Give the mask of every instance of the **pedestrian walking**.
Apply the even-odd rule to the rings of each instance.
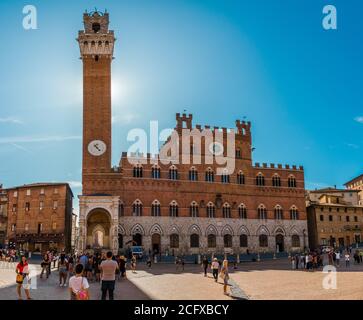
[[[225,295],[228,295],[227,290],[228,283],[229,279],[228,264],[228,260],[225,259],[223,262],[220,274],[220,277],[223,279],[224,283],[223,287],[223,291]]]
[[[50,263],[48,254],[44,254],[43,259],[41,263],[41,267],[42,269],[40,274],[40,278],[42,278],[45,271],[46,274],[46,277],[48,280],[49,276],[49,269],[50,269],[49,267]]]
[[[23,287],[27,298],[27,300],[31,300],[30,293],[30,283],[29,272],[29,268],[26,257],[22,256],[20,261],[17,265],[15,270],[17,274],[16,278],[17,288],[18,300],[22,300],[21,290]]]
[[[207,277],[207,273],[208,265],[209,265],[208,258],[205,256],[204,255],[202,262],[202,266],[204,270],[204,277]]]
[[[213,277],[215,280],[216,283],[218,280],[219,266],[218,259],[216,258],[214,258],[212,263],[211,266],[212,273]]]
[[[147,261],[147,265],[150,269],[151,267],[151,265],[152,263],[150,255],[149,254]]]
[[[132,255],[131,262],[131,268],[133,273],[137,272],[136,271],[136,256],[134,255]]]
[[[346,268],[349,268],[350,266],[350,255],[348,251],[347,251],[345,255],[345,262]]]
[[[68,275],[68,261],[66,258],[65,253],[63,253],[60,255],[60,259],[58,261],[59,279],[59,286],[62,287],[66,287],[66,283]]]
[[[340,265],[340,253],[338,250],[335,255],[336,257],[336,266],[339,267]]]
[[[82,264],[77,264],[75,268],[75,272],[76,274],[69,279],[69,283],[70,297],[71,300],[88,300],[90,299],[89,288],[89,284],[87,279],[83,275],[84,268]]]
[[[113,255],[111,251],[108,251],[106,255],[106,260],[101,262],[100,266],[101,274],[101,282],[102,300],[106,300],[107,293],[108,291],[109,300],[114,300],[115,279],[116,275],[116,270],[118,270],[118,265],[116,261],[112,259]]]

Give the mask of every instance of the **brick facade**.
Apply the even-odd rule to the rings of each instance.
[[[72,192],[68,184],[60,184],[54,183],[46,184],[38,183],[11,188],[7,189],[8,197],[8,241],[25,250],[44,252],[50,248],[69,251],[71,247],[72,206],[73,198]]]
[[[304,190],[304,169],[300,166],[295,166],[252,163],[252,144],[251,123],[237,120],[234,133],[235,147],[233,155],[227,154],[230,130],[207,126],[193,125],[192,115],[177,114],[174,132],[179,134],[180,144],[177,152],[180,160],[186,152],[182,147],[182,136],[183,128],[197,132],[210,133],[214,141],[218,132],[222,133],[223,156],[233,158],[235,170],[228,172],[229,180],[216,173],[222,165],[206,164],[207,151],[210,147],[204,137],[201,141],[201,148],[193,152],[201,156],[201,164],[180,162],[174,159],[168,164],[158,163],[155,175],[155,155],[132,155],[122,154],[119,166],[111,168],[111,126],[110,87],[112,50],[103,54],[95,47],[85,50],[84,41],[97,43],[97,39],[105,37],[113,44],[113,32],[108,30],[108,14],[93,13],[84,15],[85,31],[80,31],[78,40],[84,67],[84,101],[83,154],[83,194],[80,198],[80,233],[79,250],[93,247],[97,237],[102,235],[102,246],[116,251],[132,240],[144,246],[146,250],[168,251],[188,253],[207,251],[222,252],[226,250],[235,252],[254,251],[275,251],[278,245],[279,250],[300,250],[307,245],[307,229]],[[95,156],[88,152],[89,141],[104,141],[108,150],[101,155]],[[101,31],[93,32],[90,26],[101,21],[104,27]],[[213,172],[213,181],[206,181],[208,173]],[[190,172],[192,168],[197,172],[192,179]],[[179,239],[177,247],[173,242],[172,237]],[[160,209],[152,209],[153,203],[158,205]],[[162,155],[168,143],[161,148]],[[248,244],[243,241],[246,235]]]

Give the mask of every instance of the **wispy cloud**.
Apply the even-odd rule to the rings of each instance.
[[[82,186],[82,182],[80,181],[68,181],[69,184],[71,188],[81,188]]]
[[[47,142],[59,142],[69,140],[79,140],[83,137],[79,136],[22,136],[18,137],[8,137],[0,138],[0,144],[6,144],[11,143],[9,144],[26,143]]]
[[[112,116],[112,123],[116,124],[119,123],[124,124],[128,124],[137,119],[137,115],[129,113],[126,114],[118,115],[116,115]]]
[[[359,149],[359,145],[357,145],[352,143],[348,143],[346,144],[349,148],[358,149]]]
[[[355,121],[359,123],[363,124],[363,116],[358,116],[354,118]]]
[[[0,123],[6,123],[19,124],[23,124],[24,122],[19,119],[12,117],[8,117],[6,118],[0,118]]]
[[[34,153],[32,152],[28,149],[22,146],[15,143],[11,143],[11,145],[18,149],[30,154]]]

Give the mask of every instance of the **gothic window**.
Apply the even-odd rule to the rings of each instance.
[[[289,175],[288,182],[288,187],[291,188],[296,188],[297,184],[296,183],[296,179],[292,174],[290,177]]]
[[[276,205],[274,211],[275,216],[275,220],[283,220],[283,211],[281,206],[280,205]]]
[[[170,167],[169,170],[169,179],[173,180],[177,180],[178,178],[178,173],[177,169],[174,165]]]
[[[160,202],[158,200],[154,200],[151,206],[151,216],[157,217],[161,215],[161,213]]]
[[[210,168],[209,167],[205,173],[205,181],[210,182],[214,182],[214,173],[212,169]]]
[[[193,248],[199,248],[199,235],[197,234],[192,234],[190,237],[190,247]]]
[[[198,179],[198,173],[196,169],[194,168],[196,167],[192,167],[189,171],[189,180],[192,181],[197,181]]]
[[[224,237],[224,247],[227,248],[231,248],[232,246],[232,235],[228,234],[225,234]]]
[[[133,216],[142,216],[142,208],[143,208],[142,204],[140,200],[137,200],[133,203],[132,208],[133,212]]]
[[[242,219],[247,219],[247,209],[245,205],[244,204],[240,204],[238,208],[239,218]]]
[[[241,185],[245,184],[245,177],[242,171],[238,171],[240,172],[237,174],[237,183]]]
[[[118,209],[118,216],[120,217],[124,216],[124,204],[122,203],[120,203]]]
[[[229,204],[227,203],[226,202],[223,206],[222,210],[223,212],[223,218],[231,218],[231,208]]]
[[[209,202],[207,205],[207,217],[210,218],[215,218],[215,207],[213,203]]]
[[[155,164],[152,168],[152,178],[155,179],[160,179],[160,168],[156,165]]]
[[[198,213],[199,209],[198,211],[198,204],[194,201],[193,201],[190,206],[190,216],[193,217],[198,217],[199,214]]]
[[[211,248],[215,248],[216,246],[216,236],[213,234],[209,234],[207,238],[208,243],[208,247]]]
[[[272,185],[275,187],[281,187],[281,179],[276,173],[272,178]]]
[[[256,177],[256,185],[259,186],[264,186],[265,184],[265,179],[262,173],[258,173],[258,175]]]
[[[237,148],[236,151],[236,159],[241,159],[241,157],[242,159],[241,152],[240,148]]]
[[[177,234],[171,234],[170,237],[170,247],[173,248],[179,248],[179,235]]]
[[[240,234],[240,247],[248,247],[248,238],[246,234],[242,234],[241,236]]]
[[[230,181],[230,176],[229,174],[223,173],[221,176],[221,182],[224,183],[229,183]]]
[[[299,219],[298,215],[298,211],[296,207],[294,206],[293,205],[290,209],[290,219],[293,220],[297,220]]]
[[[138,178],[142,178],[143,174],[143,171],[142,166],[138,165],[137,165],[133,167],[133,177]]]
[[[297,235],[292,235],[292,247],[300,247],[300,237]]]
[[[257,210],[258,214],[258,219],[263,220],[267,220],[267,210],[265,206],[261,204],[258,208]]]
[[[169,213],[170,217],[178,217],[178,203],[177,205],[176,201],[172,201],[169,206]]]
[[[262,247],[268,247],[268,239],[267,235],[263,234],[262,233],[259,237],[259,246]]]

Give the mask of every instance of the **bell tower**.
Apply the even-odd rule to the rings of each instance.
[[[84,30],[79,31],[77,40],[79,44],[82,63],[83,61],[83,148],[82,171],[82,180],[87,174],[109,172],[111,169],[111,64],[113,59],[114,43],[115,42],[114,31],[109,30],[109,14],[105,11],[104,13],[97,11],[89,13],[85,12],[83,16]]]

